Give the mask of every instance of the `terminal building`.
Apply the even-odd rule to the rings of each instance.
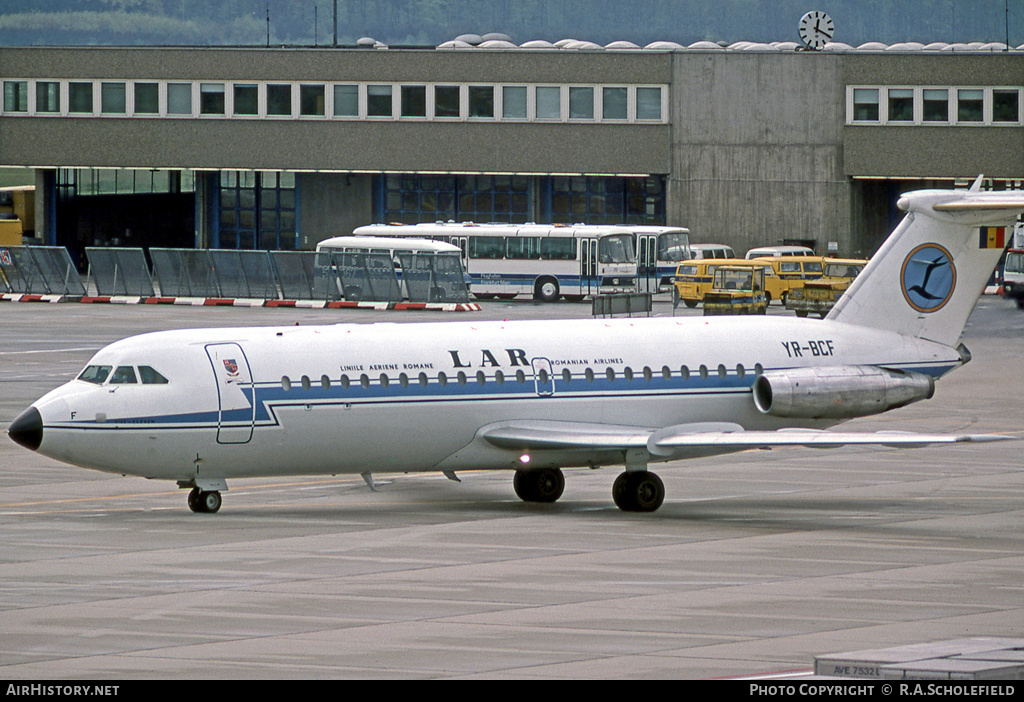
[[[963,184],[983,173],[992,189],[1019,188],[1024,180],[1024,49],[995,44],[826,45],[822,51],[803,50],[795,44],[654,43],[642,48],[622,41],[604,46],[578,41],[513,43],[502,38],[473,37],[432,47],[391,47],[369,40],[350,47],[88,47],[0,47],[0,165],[35,169],[36,243],[65,246],[84,264],[84,246],[180,247],[278,250],[313,249],[317,242],[368,223],[442,221],[668,224],[689,227],[692,241],[727,243],[739,251],[771,244],[805,244],[822,253],[865,257],[873,253],[899,215],[894,203],[902,190]]]

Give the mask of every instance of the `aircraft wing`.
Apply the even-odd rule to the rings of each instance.
[[[550,421],[508,421],[485,427],[480,434],[488,442],[497,447],[518,450],[625,449],[647,447],[649,438],[657,430],[645,428],[616,425]]]
[[[746,431],[736,423],[701,423],[677,425],[656,429],[618,425],[550,421],[546,422],[521,420],[502,422],[482,428],[479,435],[489,443],[500,448],[519,450],[617,450],[646,449],[654,456],[667,457],[676,452],[690,450],[707,450],[722,452],[789,446],[831,448],[847,445],[877,445],[891,447],[920,447],[932,444],[997,441],[1018,438],[1013,436],[958,434],[928,434],[896,431],[858,432],[805,429],[784,429],[772,431]]]

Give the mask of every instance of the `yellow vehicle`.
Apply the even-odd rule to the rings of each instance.
[[[764,289],[765,273],[766,269],[762,266],[721,265],[715,269],[711,289],[705,293],[703,307],[704,315],[766,314],[767,302]]]
[[[784,256],[782,257],[768,257],[749,259],[770,264],[781,281],[782,290],[779,298],[784,304],[790,291],[802,288],[807,280],[819,279],[823,274],[823,256]]]
[[[764,269],[764,282],[763,287],[767,301],[781,300],[786,287],[768,261],[757,261],[742,259],[703,259],[686,261],[677,267],[672,293],[674,307],[681,301],[688,307],[693,308],[703,301],[705,294],[711,289],[715,270],[722,265],[734,266],[759,267]]]
[[[794,290],[788,295],[785,304],[786,308],[793,310],[800,318],[814,312],[824,318],[835,303],[850,285],[854,279],[863,269],[868,261],[860,259],[843,259],[825,258],[823,264],[823,276],[815,280],[805,281],[802,289]]]

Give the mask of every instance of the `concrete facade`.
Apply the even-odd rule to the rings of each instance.
[[[329,86],[340,83],[501,85],[562,86],[563,97],[575,86],[656,86],[665,91],[667,110],[656,120],[542,119],[409,119],[395,118],[334,119],[331,115],[245,118],[195,113],[187,116],[76,114],[40,114],[34,110],[0,112],[0,164],[52,170],[64,168],[192,169],[198,171],[197,244],[208,245],[217,214],[207,197],[217,186],[217,171],[292,171],[297,173],[301,248],[374,219],[381,213],[379,183],[384,174],[522,174],[538,180],[551,175],[654,176],[664,179],[663,223],[690,227],[693,240],[729,243],[738,250],[795,240],[813,242],[823,253],[832,244],[840,255],[870,255],[889,229],[897,192],[937,181],[944,186],[983,173],[1005,188],[1024,178],[1023,53],[1018,50],[860,50],[839,46],[817,52],[771,47],[604,50],[528,49],[70,48],[0,48],[0,79],[34,85],[44,81],[61,82],[93,81],[97,97],[103,81],[176,81],[200,83],[281,82]],[[990,106],[984,123],[896,123],[886,121],[884,96],[893,86],[921,91],[938,86],[948,92],[952,111],[959,87],[984,90],[988,106],[995,90],[1016,95],[1016,120],[992,124]],[[882,118],[867,124],[852,118],[851,96],[858,85],[880,90]],[[539,197],[533,199],[531,218],[539,216]]]

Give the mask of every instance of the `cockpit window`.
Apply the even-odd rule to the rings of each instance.
[[[90,365],[78,376],[77,379],[96,384],[102,384],[106,379],[110,373],[112,366]]]
[[[139,366],[138,369],[142,384],[167,384],[168,380],[156,370],[149,366]]]
[[[114,372],[110,380],[110,384],[134,384],[137,382],[134,368],[131,366],[119,366]]]

